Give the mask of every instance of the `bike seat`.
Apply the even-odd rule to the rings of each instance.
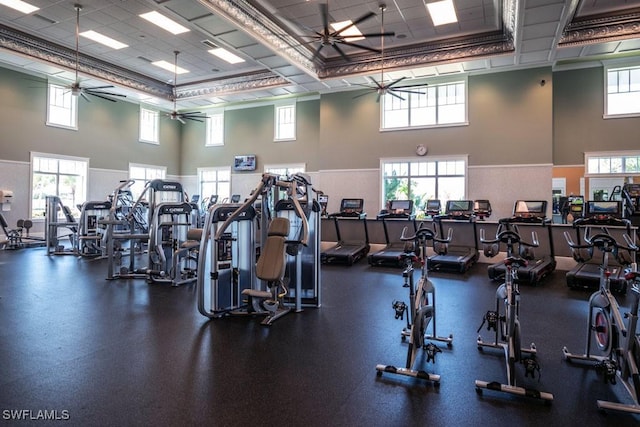
[[[504,260],[504,264],[508,266],[509,265],[511,265],[517,268],[527,266],[528,264],[527,260],[523,258],[510,256],[512,257],[508,257]]]

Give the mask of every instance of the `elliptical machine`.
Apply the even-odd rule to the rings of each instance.
[[[507,256],[504,263],[506,269],[505,276],[505,282],[499,286],[496,292],[496,311],[487,311],[477,332],[479,333],[483,326],[487,323],[487,330],[493,330],[495,334],[494,342],[485,342],[478,334],[477,343],[478,350],[482,351],[484,347],[499,349],[505,353],[507,383],[505,384],[496,381],[490,382],[479,380],[475,381],[476,391],[479,395],[485,389],[541,399],[547,401],[553,400],[553,394],[523,387],[517,385],[515,372],[517,362],[525,365],[525,377],[535,378],[536,371],[539,375],[540,367],[536,359],[537,350],[535,344],[531,343],[529,348],[522,348],[519,317],[520,295],[519,287],[516,279],[518,268],[527,265],[526,254],[539,245],[536,233],[532,231],[532,242],[525,242],[520,236],[515,225],[510,229],[504,227],[506,223],[501,222],[495,239],[489,239],[485,238],[484,228],[480,230],[480,240],[484,247],[485,256],[492,257],[498,254],[500,242],[507,246]],[[524,358],[523,353],[530,355]],[[515,255],[518,252],[522,257]]]
[[[623,234],[626,246],[619,243],[609,233],[606,227],[599,227],[601,232],[592,235],[588,219],[574,221],[574,226],[586,226],[584,237],[585,245],[575,244],[566,231],[565,237],[574,254],[585,252],[592,256],[594,247],[603,252],[603,258],[600,270],[599,290],[593,293],[589,300],[589,314],[587,322],[587,338],[584,354],[575,354],[568,351],[567,347],[563,347],[563,358],[568,361],[590,362],[597,372],[602,375],[604,382],[615,385],[618,377],[623,384],[633,400],[634,404],[624,404],[615,402],[598,400],[597,405],[600,410],[607,409],[640,414],[640,375],[639,371],[640,359],[640,334],[637,329],[640,297],[640,275],[637,271],[636,258],[638,247],[632,241],[628,234]],[[611,254],[618,259],[623,256],[620,250],[631,255],[632,261],[632,270],[625,275],[625,279],[629,281],[633,301],[629,312],[623,315],[616,299],[610,291],[610,272],[608,268],[608,258]],[[600,354],[592,354],[592,342],[596,346]],[[617,220],[624,224],[630,229],[628,220]],[[627,319],[626,326],[623,318]]]
[[[408,228],[404,227],[401,238],[406,244],[404,253],[399,256],[406,266],[403,272],[404,284],[409,290],[410,306],[398,301],[393,303],[396,319],[403,319],[406,311],[407,319],[407,325],[401,333],[402,342],[409,338],[409,344],[407,352],[406,367],[380,364],[376,365],[377,375],[381,376],[383,372],[413,377],[431,381],[438,387],[440,380],[440,375],[414,369],[419,349],[425,351],[426,361],[435,363],[436,354],[442,351],[435,344],[425,341],[430,340],[445,342],[448,348],[452,347],[453,334],[446,337],[436,335],[436,313],[435,286],[428,276],[429,268],[427,250],[429,241],[440,244],[446,244],[452,240],[452,230],[450,228],[446,239],[436,237],[436,231],[424,227],[424,222],[413,236],[406,236]],[[421,263],[421,275],[416,286],[414,282],[414,264],[417,260]],[[428,323],[432,323],[432,335],[427,334]]]

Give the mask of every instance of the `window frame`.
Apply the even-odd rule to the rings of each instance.
[[[637,158],[636,162],[640,166],[640,151],[635,151],[632,150],[628,151],[619,151],[597,152],[584,152],[584,177],[590,177],[621,176],[625,177],[630,176],[640,176],[640,168],[639,166],[637,171],[626,171],[626,163],[625,159],[630,159]],[[620,160],[621,166],[621,172],[611,172],[611,169],[605,172],[593,171],[590,170],[590,160],[595,160],[599,159],[604,161],[613,159]]]
[[[628,93],[637,93],[637,111],[628,113],[610,113],[610,105],[611,103],[609,89],[609,72],[629,71],[634,70],[640,75],[640,66],[637,62],[631,63],[620,63],[613,62],[606,64],[605,63],[603,77],[603,95],[604,105],[603,118],[606,119],[625,118],[630,117],[640,117],[640,82],[637,83],[638,87],[637,90],[632,90],[620,92],[616,92],[613,94]],[[632,85],[629,77],[628,87]]]
[[[207,114],[207,118],[205,120],[205,147],[224,146],[225,142],[224,133],[225,135],[225,125],[224,127],[225,116],[224,111],[218,111]],[[214,126],[214,120],[218,120],[218,126]]]
[[[293,101],[279,102],[274,104],[274,142],[296,141],[297,137],[297,104],[296,100],[291,100]],[[292,123],[283,123],[280,119],[280,111],[286,108],[292,108],[291,118],[292,116]],[[288,135],[284,136],[282,134],[282,128],[284,124],[289,124],[292,128],[292,136]]]
[[[66,87],[62,82],[47,81],[46,112],[46,120],[45,124],[48,126],[71,130],[78,130],[78,96],[74,96],[70,88]],[[65,106],[52,105],[52,89],[58,90],[62,92],[63,104],[68,100],[71,103],[69,108],[63,107]],[[55,108],[62,110],[68,110],[68,120],[64,123],[52,120],[52,109]]]
[[[213,181],[206,181],[209,183],[215,183],[216,190],[216,194],[218,197],[218,201],[220,202],[225,199],[230,199],[232,192],[231,186],[232,182],[232,171],[230,166],[224,166],[220,167],[201,167],[197,168],[198,186],[198,190],[200,195],[200,199],[203,200],[207,197],[209,197],[214,194],[204,194],[203,187],[203,173],[208,172],[216,172],[216,179]],[[221,195],[219,189],[219,182],[228,182],[229,194]],[[220,172],[224,172],[228,173],[228,181],[220,180],[219,175]]]
[[[158,110],[144,106],[145,105],[140,104],[139,109],[139,135],[138,142],[156,145],[160,145],[159,134],[159,117],[160,115]],[[152,139],[146,139],[146,132],[152,133]],[[153,117],[153,122],[152,124],[149,117]],[[147,126],[152,127],[152,129],[144,127]]]
[[[411,119],[412,113],[419,108],[428,108],[428,99],[427,106],[421,106],[412,108],[410,104],[407,109],[407,121],[408,125],[391,127],[386,126],[385,114],[389,111],[386,107],[388,103],[407,102],[411,103],[417,101],[420,95],[412,94],[402,94],[406,101],[401,101],[392,95],[383,95],[380,104],[380,126],[379,131],[384,132],[423,129],[451,127],[464,126],[469,125],[468,116],[469,101],[468,90],[468,77],[465,75],[459,75],[454,78],[441,79],[431,80],[423,86],[411,87],[412,92],[421,88],[428,90],[425,95],[429,95],[430,91],[435,91],[435,103],[434,103],[436,122],[432,124],[427,124],[411,125]],[[464,107],[463,105],[464,115],[463,120],[456,122],[439,122],[440,111],[446,106],[451,104],[440,104],[438,101],[441,97],[439,88],[458,85],[461,84],[464,86],[463,91]]]
[[[455,177],[462,177],[464,181],[463,199],[467,198],[468,188],[468,184],[469,168],[467,155],[453,155],[449,156],[428,157],[418,158],[380,158],[380,176],[379,180],[381,209],[385,209],[386,206],[385,165],[393,163],[405,163],[408,171],[408,175],[397,175],[401,179],[413,179],[433,178],[436,180],[435,187],[435,197],[440,199],[443,207],[446,205],[446,200],[438,196],[438,178]],[[462,167],[464,171],[463,175],[457,174],[440,174],[438,171],[438,163],[447,162],[453,162],[459,161],[464,163]],[[411,169],[411,164],[421,164],[435,163],[435,174],[425,175],[412,174]],[[409,199],[415,202],[416,198],[410,192]],[[416,211],[424,206],[415,205]],[[412,186],[409,185],[409,193]],[[423,194],[420,198],[424,198]]]
[[[76,197],[77,201],[83,202],[87,200],[89,173],[89,158],[80,157],[38,152],[30,152],[30,170],[29,193],[29,204],[28,208],[29,216],[33,220],[44,221],[44,212],[41,217],[33,215],[34,203],[34,173],[42,173],[53,174],[57,177],[56,188],[56,194],[49,194],[60,197],[59,190],[59,176],[82,176],[83,180],[80,193]],[[84,175],[73,175],[64,173],[61,175],[58,164],[58,170],[55,174],[47,171],[36,171],[34,165],[35,159],[41,159],[71,161],[84,163]],[[79,214],[75,202],[70,208],[74,213]],[[46,210],[46,201],[45,208]]]
[[[153,179],[166,179],[167,171],[167,167],[165,166],[135,163],[129,163],[128,172],[128,178],[137,181],[130,188],[135,201],[140,195],[140,191],[139,193],[137,189],[141,187],[135,184],[141,179],[142,179],[143,183],[141,188],[144,189],[147,183]],[[143,178],[136,178],[132,177],[132,168],[138,168],[144,170],[145,177]],[[154,177],[150,178],[148,177],[150,171],[160,172],[161,178]]]

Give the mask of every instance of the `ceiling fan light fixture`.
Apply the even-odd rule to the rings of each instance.
[[[0,4],[11,8],[25,14],[29,14],[40,9],[40,8],[30,4],[21,0],[0,0]]]
[[[175,35],[191,31],[189,29],[156,11],[153,11],[138,15],[142,18],[170,32]]]
[[[79,35],[116,50],[128,47],[128,45],[120,42],[114,39],[92,30],[79,33]]]
[[[438,1],[426,3],[426,7],[431,17],[434,26],[438,26],[458,22],[458,21],[454,5],[453,4],[453,0],[441,0]]]

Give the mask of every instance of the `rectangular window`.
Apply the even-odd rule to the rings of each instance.
[[[139,141],[147,143],[159,144],[159,115],[158,111],[148,109],[140,106],[139,131]]]
[[[414,93],[398,92],[398,97],[388,94],[382,97],[381,107],[382,111],[382,130],[438,126],[467,123],[467,94],[466,90],[467,80],[431,85],[407,89]]]
[[[383,208],[390,200],[413,200],[417,209],[423,209],[426,204],[427,200],[436,199],[440,200],[443,207],[447,200],[460,200],[465,198],[466,190],[466,158],[445,158],[425,161],[403,160],[381,160],[382,182],[382,196]]]
[[[640,152],[622,152],[620,153],[585,153],[585,159],[586,175],[636,175],[640,174]]]
[[[231,191],[231,171],[230,167],[220,167],[216,168],[198,168],[199,189],[201,198],[205,205],[207,200],[211,200],[212,196],[217,196],[217,200],[221,202],[226,199],[229,199]]]
[[[74,216],[78,217],[80,212],[77,207],[86,201],[88,168],[89,160],[84,158],[73,157],[50,154],[31,153],[31,218],[44,218],[46,202],[46,196],[56,196],[60,197],[62,204],[70,208]]]
[[[73,95],[71,89],[54,83],[48,83],[47,114],[47,125],[72,129],[77,130],[77,103],[78,97]]]
[[[154,179],[165,179],[166,175],[166,167],[129,163],[129,179],[135,180],[135,183],[130,187],[134,199],[137,199],[140,195],[148,182]]]
[[[296,140],[296,105],[295,104],[279,105],[275,105],[275,132],[274,141]]]
[[[615,68],[606,68],[606,78],[605,117],[628,116],[635,116],[640,115],[640,65],[635,67]]]
[[[205,146],[219,146],[224,145],[224,112],[219,113],[209,114],[206,120],[206,135]]]

